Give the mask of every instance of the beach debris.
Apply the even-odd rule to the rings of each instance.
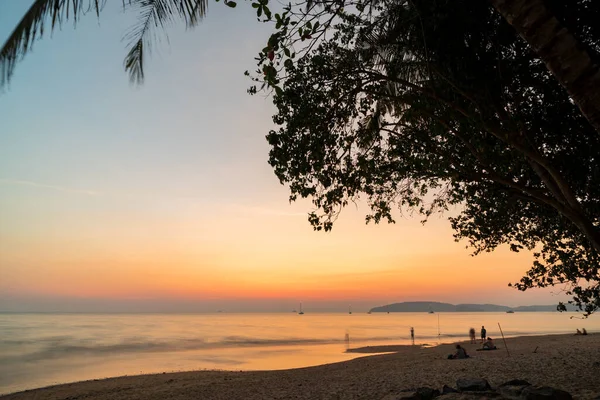
[[[525,400],[572,400],[572,396],[568,392],[550,387],[546,386],[541,387],[529,386],[522,390],[520,399]]]
[[[502,329],[500,325],[500,323],[498,323],[499,328],[501,333],[504,344],[508,355],[510,358],[510,355],[507,344],[506,343],[504,335]]]
[[[492,389],[486,379],[480,378],[459,378],[456,382],[457,387],[459,391],[463,392],[468,391],[478,391],[483,392]]]

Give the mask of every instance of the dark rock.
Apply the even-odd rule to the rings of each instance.
[[[572,400],[572,396],[567,392],[557,389],[549,387],[539,387],[529,386],[524,388],[521,394],[521,399],[524,400]]]
[[[456,383],[458,390],[462,392],[467,391],[478,391],[482,392],[491,389],[489,383],[485,379],[479,378],[459,378]]]
[[[455,389],[446,385],[443,385],[442,390],[442,394],[455,393],[459,392]]]
[[[469,391],[462,393],[469,396],[469,398],[474,399],[494,399],[502,396],[501,395],[501,394],[495,391],[491,390],[488,390],[484,391]]]
[[[489,399],[498,400],[500,395],[499,393],[491,391],[487,391],[485,392],[466,392],[458,393],[460,392],[446,394],[439,398],[441,400],[484,400]]]
[[[499,385],[499,387],[508,386],[529,386],[531,385],[528,381],[520,379],[514,379],[509,381],[508,381]]]
[[[382,398],[381,400],[400,400],[404,399],[409,400],[416,400],[416,399],[412,397],[408,397],[411,396],[407,394],[391,393]]]
[[[434,389],[427,387],[421,387],[417,389],[416,393],[417,397],[421,400],[430,400],[436,397],[440,396],[440,391],[436,389]]]

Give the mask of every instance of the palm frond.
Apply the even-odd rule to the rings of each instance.
[[[129,3],[140,10],[140,15],[139,22],[131,28],[129,32],[125,35],[125,39],[129,42],[130,49],[125,59],[124,64],[125,69],[129,74],[131,82],[136,83],[141,83],[144,78],[144,63],[146,55],[149,51],[153,42],[156,38],[154,28],[164,28],[166,24],[172,22],[174,17],[176,16],[184,20],[187,27],[192,27],[199,23],[201,19],[205,16],[207,9],[207,0],[130,0]]]
[[[77,23],[79,17],[93,11],[98,17],[108,0],[36,0],[29,9],[0,50],[0,90],[10,81],[17,63],[24,56],[32,50],[33,43],[48,31],[46,24],[50,25],[50,32],[70,19]],[[144,58],[154,39],[153,28],[163,27],[176,16],[184,20],[188,28],[197,25],[205,15],[207,10],[207,0],[122,0],[123,7],[137,7],[141,13],[139,22],[126,34],[125,39],[129,40],[130,49],[126,57],[124,64],[132,82],[142,83],[144,75]]]
[[[0,50],[0,89],[8,83],[13,74],[17,62],[32,49],[35,40],[41,38],[45,32],[46,24],[50,23],[50,32],[71,18],[76,23],[81,15],[84,15],[90,11],[94,11],[98,16],[105,4],[107,0],[36,0],[21,20]]]

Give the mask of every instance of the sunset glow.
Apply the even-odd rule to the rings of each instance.
[[[506,249],[472,258],[465,242],[455,243],[446,217],[435,217],[423,227],[418,217],[399,216],[396,225],[364,225],[365,206],[346,208],[331,233],[314,232],[307,221],[310,202],[288,203],[288,190],[280,185],[267,162],[269,148],[263,136],[272,128],[270,100],[246,95],[250,83],[242,74],[253,67],[253,58],[266,38],[268,27],[256,23],[249,9],[233,10],[211,4],[211,17],[190,33],[175,27],[169,41],[151,61],[143,88],[130,87],[119,63],[124,53],[121,36],[134,16],[121,13],[119,7],[107,11],[100,24],[90,15],[74,30],[67,28],[35,44],[35,52],[24,60],[7,91],[0,98],[0,310],[34,311],[39,310],[87,310],[94,304],[116,310],[152,309],[156,301],[169,302],[169,310],[289,310],[300,302],[321,309],[343,309],[350,302],[365,312],[371,306],[400,301],[488,302],[511,305],[556,303],[560,299],[549,291],[517,292],[506,285],[519,279],[529,267],[532,255],[511,253]],[[0,7],[0,42],[5,39],[31,1],[13,1]],[[224,20],[233,29],[220,31]]]

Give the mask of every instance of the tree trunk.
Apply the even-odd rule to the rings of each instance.
[[[553,14],[551,10],[546,7],[543,0],[490,0],[495,9],[505,18],[528,43],[546,65],[549,70],[567,91],[571,98],[594,128],[600,135],[600,66],[593,61],[585,48]]]

